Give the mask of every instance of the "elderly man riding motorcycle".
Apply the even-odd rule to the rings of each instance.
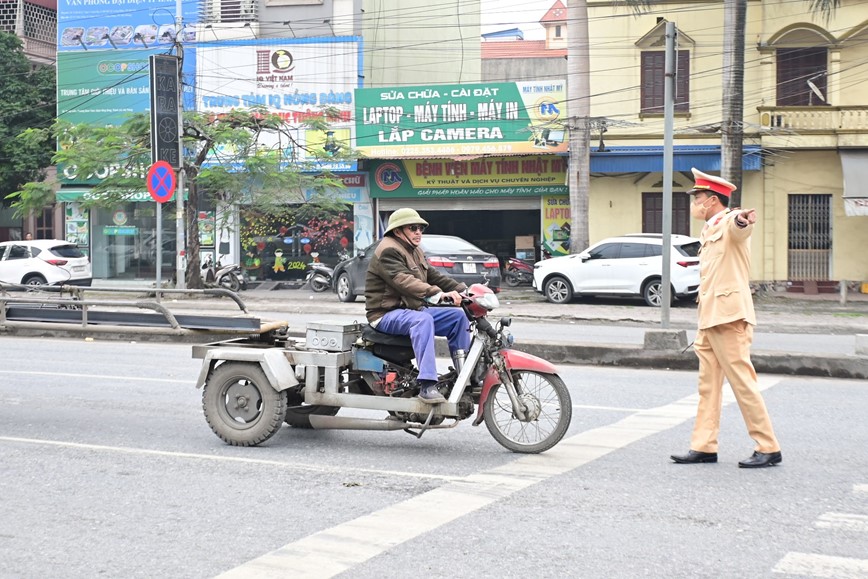
[[[447,401],[436,387],[438,377],[435,360],[435,336],[445,336],[457,371],[470,344],[469,321],[463,310],[458,308],[430,308],[426,305],[450,302],[459,306],[462,298],[459,292],[464,291],[466,286],[430,266],[420,246],[423,233],[428,224],[414,209],[402,208],[395,211],[389,219],[384,239],[380,242],[371,258],[366,275],[365,296],[367,318],[371,326],[384,333],[410,336],[419,372],[417,379],[420,387],[420,399],[426,403],[435,404]]]

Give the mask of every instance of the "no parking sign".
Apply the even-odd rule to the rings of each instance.
[[[147,189],[153,199],[159,203],[163,203],[170,200],[175,193],[176,185],[176,178],[174,170],[170,164],[166,161],[161,160],[152,164],[147,173],[146,180]]]

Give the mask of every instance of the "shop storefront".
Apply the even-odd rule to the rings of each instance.
[[[240,227],[241,264],[253,281],[297,281],[303,278],[308,264],[314,261],[333,265],[370,244],[374,238],[374,223],[367,183],[367,175],[360,173],[340,175],[345,188],[336,193],[349,207],[344,211],[325,213],[316,209],[310,204],[300,204],[289,206],[280,213],[266,215],[242,207],[239,213]],[[304,191],[305,199],[309,201],[315,196],[313,191]]]
[[[110,208],[86,208],[83,203],[89,194],[89,189],[59,190],[56,199],[64,204],[66,240],[79,245],[91,258],[94,279],[156,279],[157,250],[161,251],[162,267],[162,277],[168,280],[174,273],[175,239],[175,212],[162,211],[162,240],[157,240],[156,213],[156,204],[148,193],[131,194],[125,202]]]
[[[371,193],[381,224],[396,208],[408,206],[420,211],[429,223],[431,232],[462,237],[503,259],[520,253],[528,260],[541,259],[543,250],[555,256],[569,251],[563,244],[563,238],[569,239],[569,205],[566,179],[566,158],[559,156],[528,155],[509,157],[492,157],[469,161],[457,161],[442,159],[371,161]]]

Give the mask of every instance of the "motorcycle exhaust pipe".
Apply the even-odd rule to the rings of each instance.
[[[362,430],[385,431],[402,430],[408,427],[404,421],[384,419],[371,419],[348,417],[343,417],[311,414],[309,418],[312,428],[317,429]]]

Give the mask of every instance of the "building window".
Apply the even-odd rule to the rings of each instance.
[[[641,113],[663,114],[664,110],[665,64],[665,51],[643,51],[641,55]],[[676,77],[675,112],[689,113],[689,50],[678,51]]]
[[[642,233],[662,233],[663,199],[662,193],[656,192],[644,192],[642,196]],[[690,222],[689,205],[692,198],[684,193],[672,192],[672,233],[677,234],[690,235]]]
[[[789,49],[777,49],[776,54],[777,76],[777,97],[776,102],[777,106],[817,106],[826,104],[827,94],[826,74],[828,57],[826,48],[791,48]],[[816,94],[808,81],[812,83],[822,97]]]
[[[562,28],[560,25],[556,25],[558,26],[555,26],[555,32],[554,36],[557,38],[561,38],[562,34]]]
[[[41,215],[36,218],[36,230],[33,236],[37,239],[54,239],[54,218],[53,208],[47,208],[43,210]]]

